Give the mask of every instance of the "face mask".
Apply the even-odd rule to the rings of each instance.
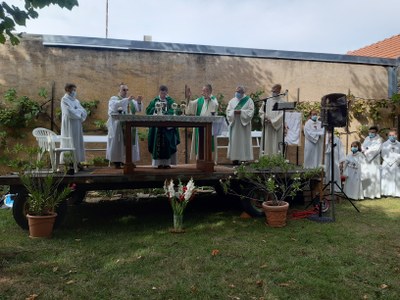
[[[279,93],[273,92],[272,91],[272,96],[275,97],[279,95]]]
[[[396,140],[396,136],[389,136],[389,140],[394,143]]]
[[[241,99],[242,97],[244,95],[238,92],[235,92],[235,96],[237,99]]]
[[[369,133],[369,137],[372,138],[373,138],[377,135],[374,133]]]
[[[70,94],[71,97],[75,98],[77,94],[76,91],[72,91]]]
[[[315,115],[311,116],[311,120],[315,122],[316,120],[317,122],[317,117],[318,116]]]
[[[351,147],[351,151],[354,153],[358,152],[358,147]]]

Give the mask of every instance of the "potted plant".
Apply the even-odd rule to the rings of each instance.
[[[235,176],[221,181],[223,189],[227,193],[238,195],[243,199],[259,203],[261,202],[262,208],[265,214],[268,225],[272,227],[281,227],[286,225],[287,213],[289,205],[287,200],[295,197],[298,192],[302,191],[305,186],[309,184],[310,179],[319,177],[323,168],[307,169],[304,170],[288,161],[280,154],[263,156],[257,161],[248,165],[243,164],[236,168]],[[237,181],[242,188],[237,190]]]
[[[27,192],[27,215],[30,237],[51,237],[55,220],[57,216],[55,210],[61,202],[65,201],[70,195],[73,189],[73,186],[61,187],[62,176],[57,178],[51,173],[45,173],[35,170],[31,171],[27,171],[20,175],[21,181]]]
[[[50,237],[57,214],[55,210],[60,204],[68,198],[73,190],[73,185],[62,186],[63,176],[52,173],[48,167],[46,161],[40,160],[36,160],[33,158],[41,150],[36,147],[32,148],[20,148],[19,150],[25,150],[24,153],[28,155],[28,159],[23,160],[19,159],[14,161],[13,165],[17,167],[19,171],[19,178],[26,191],[26,204],[23,210],[27,212],[28,226],[31,237]]]

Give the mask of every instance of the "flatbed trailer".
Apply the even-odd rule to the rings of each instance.
[[[234,174],[234,169],[230,166],[215,166],[214,172],[205,172],[197,169],[195,164],[184,164],[175,166],[169,169],[160,169],[149,166],[137,166],[132,174],[124,174],[123,169],[117,169],[110,167],[105,167],[89,168],[72,175],[65,175],[61,173],[54,173],[53,177],[61,179],[60,188],[74,184],[75,189],[68,201],[63,202],[57,209],[58,214],[55,226],[60,225],[66,216],[68,203],[79,203],[83,201],[87,191],[106,190],[136,189],[149,188],[162,188],[166,179],[180,180],[185,183],[192,178],[195,182],[196,186],[213,186],[217,191],[221,191],[219,180],[225,178]],[[27,209],[27,193],[17,173],[0,176],[0,185],[5,185],[10,186],[10,194],[13,194],[13,216],[18,225],[24,229],[29,228],[26,217]]]
[[[54,172],[53,176],[61,180],[60,187],[61,189],[74,183],[75,188],[70,198],[59,205],[56,211],[58,215],[56,221],[55,226],[61,224],[67,213],[68,204],[76,204],[83,201],[87,191],[108,190],[136,189],[149,188],[162,188],[166,179],[180,180],[187,183],[192,177],[195,182],[196,186],[208,186],[213,187],[219,195],[224,196],[220,181],[229,177],[235,177],[235,170],[232,165],[216,165],[213,172],[206,172],[197,168],[195,164],[181,164],[168,169],[160,169],[145,165],[137,165],[132,174],[125,174],[123,169],[117,169],[110,167],[105,167],[89,168],[77,173],[73,175],[66,175]],[[0,185],[6,185],[10,186],[10,193],[14,195],[13,216],[18,225],[23,229],[27,229],[28,225],[26,216],[27,212],[27,193],[17,173],[0,176]],[[243,210],[253,216],[261,216],[263,213],[260,205],[266,195],[252,192],[246,191],[247,188],[238,181],[233,183],[235,189],[239,194],[248,196],[242,199]],[[320,178],[316,178],[310,181],[311,200],[314,198],[312,191],[321,186]],[[272,170],[268,171],[280,176]],[[294,172],[305,171],[300,169]],[[47,171],[43,176],[48,175]],[[303,197],[302,192],[300,197]]]

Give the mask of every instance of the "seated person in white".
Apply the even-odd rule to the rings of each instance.
[[[400,197],[400,143],[397,139],[397,130],[391,130],[388,135],[388,140],[382,144],[381,153],[382,160],[381,173],[381,194],[387,196]]]
[[[364,199],[363,189],[362,184],[362,167],[365,163],[365,157],[361,150],[361,143],[358,141],[356,141],[351,144],[351,154],[347,155],[343,167],[343,174],[345,178],[344,191],[348,198],[356,200]]]

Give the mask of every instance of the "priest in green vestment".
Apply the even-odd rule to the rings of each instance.
[[[219,105],[216,97],[212,95],[212,88],[211,84],[205,84],[202,89],[202,96],[194,100],[190,101],[188,106],[187,113],[188,115],[203,116],[209,116],[216,115]],[[190,158],[194,159],[198,157],[199,137],[199,128],[193,128],[192,142],[191,147]],[[212,150],[214,162],[217,163],[218,158],[217,155],[217,151],[216,147],[217,143],[216,136],[212,136]],[[191,94],[189,90],[189,98]]]
[[[178,128],[170,127],[150,127],[148,135],[148,149],[152,156],[152,166],[162,169],[171,168],[171,165],[177,165],[177,160],[176,154],[177,150],[177,145],[180,144],[180,140]],[[175,102],[168,94],[168,89],[166,86],[162,85],[159,90],[159,95],[152,100],[146,109],[146,114],[149,115],[159,114],[168,115],[173,115],[173,110],[170,106]]]
[[[245,88],[239,85],[236,89],[234,98],[229,101],[226,112],[226,115],[229,122],[229,136],[228,159],[232,160],[233,164],[237,164],[242,161],[249,161],[253,160],[253,155],[251,131],[251,123],[254,113],[254,103],[252,99],[245,94]]]

